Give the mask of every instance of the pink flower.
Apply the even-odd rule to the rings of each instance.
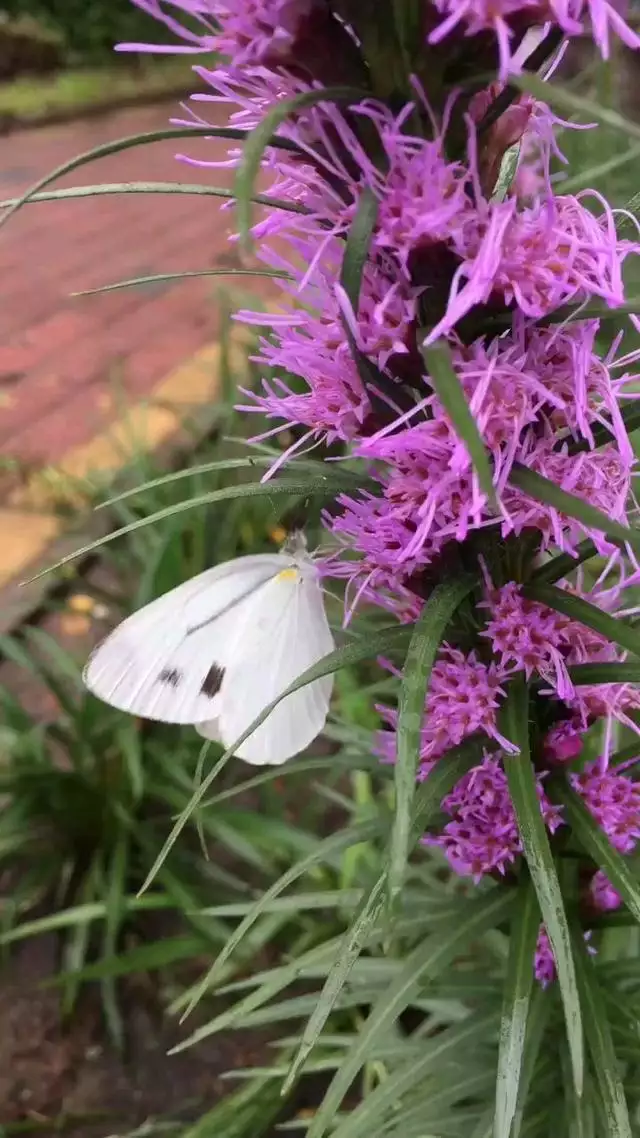
[[[547,761],[553,764],[559,763],[570,762],[582,752],[584,732],[580,730],[580,723],[572,718],[556,724],[547,734],[544,741],[544,755]]]
[[[477,884],[485,874],[498,871],[501,875],[522,851],[515,813],[511,801],[506,776],[498,758],[486,754],[482,763],[467,773],[442,803],[442,809],[452,817],[439,835],[425,837],[424,843],[441,848],[455,872],[463,876],[471,876]],[[552,805],[545,796],[540,780],[542,776],[538,776],[538,796],[545,823],[552,834],[562,823],[560,808]]]
[[[570,774],[570,781],[573,787],[581,796],[590,812],[616,850],[621,853],[628,853],[633,850],[640,835],[640,786],[625,775],[618,773],[615,769],[601,770],[598,762],[592,762],[579,774]]]
[[[602,870],[598,870],[593,877],[590,883],[589,890],[591,900],[595,909],[603,912],[616,910],[623,904],[622,899],[620,895],[611,884],[606,875]]]

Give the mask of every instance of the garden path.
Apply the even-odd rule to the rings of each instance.
[[[235,252],[226,242],[231,215],[220,214],[216,200],[199,196],[132,194],[30,204],[14,215],[0,232],[0,529],[0,588],[47,554],[61,527],[50,496],[75,481],[123,464],[123,452],[134,434],[136,444],[154,448],[172,435],[182,414],[215,399],[218,353],[215,289],[232,284],[233,278],[204,278],[150,285],[80,298],[69,294],[136,276],[235,264]],[[66,160],[111,140],[168,126],[175,106],[168,104],[120,111],[104,117],[11,134],[0,141],[0,199],[11,198]],[[226,143],[196,138],[158,142],[105,157],[66,176],[57,186],[140,180],[209,182],[213,185],[231,185],[231,171],[193,168],[175,161],[176,150],[216,160],[224,155]]]

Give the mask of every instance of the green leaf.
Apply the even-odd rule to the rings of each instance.
[[[605,301],[595,300],[588,303],[571,303],[562,306],[535,322],[539,325],[544,326],[571,321],[599,319],[604,322],[620,323],[622,316],[637,314],[640,310],[640,298],[632,298],[624,303],[613,307],[607,305]],[[601,425],[595,425],[597,429]]]
[[[382,820],[376,819],[354,825],[346,830],[340,831],[317,843],[316,848],[290,868],[267,890],[258,899],[223,947],[218,956],[197,987],[184,1013],[185,1017],[191,1012],[209,987],[213,985],[222,972],[227,961],[250,929],[254,925],[271,901],[292,884],[311,869],[339,850],[344,850],[357,843],[378,835],[382,829]]]
[[[288,99],[276,102],[246,139],[242,159],[237,169],[235,181],[235,195],[237,199],[238,225],[241,238],[246,247],[252,223],[251,199],[265,149],[281,125],[290,117],[300,111],[324,103],[329,104],[339,102],[348,103],[359,103],[368,95],[359,89],[345,86],[338,86],[307,91]]]
[[[564,805],[567,819],[573,832],[591,858],[605,873],[637,921],[640,922],[640,886],[629,867],[628,863],[612,845],[579,794],[568,785],[557,788],[557,797]]]
[[[319,997],[318,1002],[304,1030],[301,1042],[284,1083],[281,1093],[286,1094],[297,1078],[307,1058],[318,1040],[367,938],[368,938],[382,908],[385,877],[384,871],[376,881],[359,913],[344,937]]]
[[[540,922],[540,912],[535,891],[531,883],[526,880],[519,885],[520,895],[511,921],[508,958],[501,1020],[493,1138],[509,1138],[518,1098],[525,1045],[528,1016],[534,977],[534,956]]]
[[[640,140],[640,124],[624,117],[612,108],[606,106],[543,80],[537,76],[528,73],[510,75],[510,83],[522,90],[531,94],[553,108],[557,108],[565,114],[577,114],[585,116],[589,121],[593,121],[634,139]]]
[[[534,1079],[540,1053],[545,1036],[550,1016],[551,1006],[548,994],[536,985],[530,1000],[524,1054],[522,1061],[517,1105],[512,1127],[512,1138],[520,1138],[523,1127],[525,1112],[530,1093],[533,1097],[535,1089]]]
[[[607,1126],[607,1138],[632,1138],[632,1132],[618,1063],[616,1057],[609,1024],[607,1010],[596,974],[586,948],[581,932],[576,932],[574,939],[574,954],[581,999],[588,1025],[587,1042],[592,1058],[593,1071],[600,1090]]]
[[[96,510],[105,508],[139,494],[189,478],[198,478],[203,475],[220,471],[248,469],[246,470],[268,469],[278,455],[278,451],[266,456],[259,454],[244,458],[230,458],[216,460],[169,472],[117,494],[95,505]],[[300,458],[294,458],[288,466],[287,473],[303,472],[324,475],[326,471],[326,464],[322,461]],[[352,489],[361,488],[363,480],[361,475],[349,469],[341,462],[340,471],[341,479],[352,479]]]
[[[299,496],[303,497],[320,496],[332,496],[340,492],[342,488],[353,489],[352,481],[341,485],[341,478],[331,473],[313,479],[299,480],[285,475],[266,482],[235,484],[171,505],[113,531],[73,552],[29,579],[26,583],[30,583],[76,559],[91,553],[96,549],[118,538],[183,512],[219,501],[256,497]]]
[[[231,200],[235,198],[234,193],[227,189],[198,183],[160,182],[136,181],[134,182],[92,184],[52,191],[31,194],[25,203],[20,197],[1,201],[0,208],[17,209],[19,205],[37,202],[75,199],[108,195],[137,194],[179,194],[209,196]],[[252,199],[253,203],[305,215],[310,211],[300,204],[256,193]],[[221,273],[226,270],[217,270]]]
[[[380,1133],[380,1124],[396,1106],[403,1096],[425,1082],[428,1076],[458,1058],[462,1048],[473,1043],[480,1047],[495,1030],[498,1018],[496,1011],[469,1016],[465,1021],[443,1031],[430,1040],[425,1040],[421,1055],[396,1069],[359,1103],[333,1131],[333,1138],[361,1138],[361,1136]],[[308,1131],[308,1138],[321,1138],[334,1115],[333,1108],[325,1120],[326,1097],[312,1121]]]
[[[397,754],[394,772],[395,782],[395,813],[388,864],[388,902],[390,911],[402,887],[409,850],[412,816],[426,699],[432,670],[438,650],[449,622],[462,601],[474,586],[473,578],[462,578],[437,585],[429,597],[415,626],[403,668],[399,699],[397,734]]]
[[[420,348],[428,373],[430,382],[452,423],[458,435],[465,445],[478,478],[479,483],[490,504],[495,506],[495,492],[493,484],[493,473],[490,459],[470,408],[462,385],[453,365],[451,351],[446,341],[441,339],[431,346]]]
[[[140,894],[145,893],[187,822],[199,805],[215,779],[240,745],[263,723],[279,703],[291,694],[315,680],[343,668],[387,652],[391,649],[405,643],[409,629],[405,626],[394,625],[359,638],[329,653],[299,676],[290,686],[268,705],[262,711],[230,748],[228,748],[193,794],[187,806],[180,814],[146,878],[140,890]]]
[[[377,219],[379,204],[377,197],[369,187],[365,187],[360,194],[354,217],[347,235],[341,271],[341,283],[350,302],[357,320],[362,276],[367,259]]]
[[[197,126],[170,128],[127,136],[91,149],[67,161],[33,184],[20,196],[0,219],[0,229],[12,215],[36,193],[65,175],[93,161],[131,148],[171,139],[194,137],[214,137],[241,141],[247,139],[249,132],[237,128],[207,126],[201,127]],[[300,148],[293,142],[286,139],[273,139],[270,144],[297,154],[301,153]]]
[[[623,526],[586,501],[562,489],[553,482],[536,472],[516,463],[512,468],[509,479],[510,484],[520,489],[530,497],[546,505],[550,505],[567,516],[575,519],[587,528],[604,533],[616,544],[628,545],[637,552],[640,552],[640,530]]]
[[[581,1093],[584,1073],[583,1030],[569,930],[562,894],[538,798],[536,778],[530,755],[528,724],[528,691],[523,677],[518,677],[510,683],[504,713],[503,732],[520,748],[520,754],[515,756],[505,754],[503,761],[524,853],[554,954],[565,1018],[574,1082],[577,1093]]]
[[[264,277],[280,279],[292,279],[290,274],[284,271],[272,270],[244,269],[206,269],[201,270],[156,274],[123,280],[107,285],[95,288],[78,291],[70,294],[74,298],[115,291],[137,286],[144,286],[193,278],[227,276],[237,276]]]
[[[576,686],[594,684],[623,683],[640,683],[640,663],[610,663],[604,662],[600,664],[571,665],[567,670],[570,678]]]
[[[553,585],[534,583],[524,586],[524,596],[542,604],[578,622],[600,634],[608,640],[637,655],[640,654],[640,632],[623,619],[614,617],[581,597],[572,594]]]
[[[415,790],[413,817],[412,823],[417,837],[440,810],[442,800],[453,788],[456,784],[472,767],[480,762],[487,743],[486,735],[479,734],[470,737],[460,744],[444,753],[438,763],[423,782]]]
[[[597,551],[592,539],[585,539],[576,546],[576,555],[565,553],[560,554],[536,568],[533,573],[531,579],[532,583],[539,583],[552,584],[568,575],[581,564],[596,555]]]
[[[616,154],[604,162],[595,165],[582,170],[574,176],[562,181],[561,191],[563,195],[574,194],[580,190],[594,186],[597,181],[606,177],[628,163],[635,162],[640,156],[640,145],[636,144],[621,154]]]
[[[510,910],[512,899],[507,891],[494,890],[486,896],[470,900],[463,918],[444,932],[434,934],[418,945],[405,960],[399,975],[373,1006],[370,1014],[333,1079],[310,1126],[308,1138],[322,1138],[328,1128],[346,1093],[369,1055],[374,1052],[375,1045],[416,997],[423,985],[437,976],[457,954],[470,944],[479,933],[500,923]],[[375,1091],[368,1101],[375,1099]]]

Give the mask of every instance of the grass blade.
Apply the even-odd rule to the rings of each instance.
[[[291,1065],[282,1089],[284,1095],[291,1088],[318,1039],[329,1017],[367,938],[375,924],[382,907],[385,882],[384,871],[375,883],[359,913],[344,938],[318,999],[316,1007],[305,1027],[300,1045]]]
[[[339,1108],[343,1098],[366,1060],[373,1052],[376,1038],[381,1038],[416,996],[427,977],[431,980],[450,963],[457,953],[485,928],[493,927],[506,917],[513,900],[507,891],[496,889],[488,895],[469,902],[464,918],[442,933],[434,934],[418,945],[407,957],[399,975],[376,1003],[331,1083],[309,1129],[308,1138],[322,1138]]]
[[[635,684],[640,683],[640,663],[627,662],[615,663],[602,663],[575,665],[569,666],[567,670],[570,679],[576,686],[594,684],[627,683]],[[640,745],[636,744],[637,748],[640,752]]]
[[[495,505],[495,492],[493,484],[493,473],[490,459],[470,408],[462,385],[453,365],[450,346],[443,340],[439,340],[433,345],[421,348],[430,382],[452,423],[459,437],[465,445],[482,490],[490,504]]]
[[[377,219],[379,205],[377,197],[369,187],[365,187],[361,193],[353,219],[347,236],[341,271],[341,282],[357,319],[362,277]]]
[[[565,114],[582,114],[589,120],[640,141],[640,124],[626,118],[611,108],[543,80],[538,76],[528,73],[510,76],[510,82],[521,90],[529,93],[542,100],[553,108],[557,108]]]
[[[598,509],[582,499],[565,491],[555,483],[534,471],[515,463],[510,473],[509,482],[535,500],[553,507],[570,518],[577,520],[586,528],[602,532],[616,544],[629,545],[635,552],[640,552],[640,530],[627,527],[615,521]]]
[[[272,900],[307,872],[331,855],[379,834],[382,828],[382,822],[378,819],[360,823],[318,842],[316,848],[290,868],[258,899],[229,939],[197,988],[184,1014],[184,1018],[191,1012],[207,989],[216,982],[216,978],[221,974],[227,961],[240,943],[243,938]]]
[[[341,486],[341,479],[330,473],[313,479],[297,480],[286,475],[263,483],[253,483],[235,484],[171,505],[128,524],[78,549],[29,579],[26,583],[30,583],[76,559],[84,556],[120,537],[183,512],[220,501],[254,497],[298,496],[302,497],[321,496],[332,496],[344,489],[353,489],[353,482]]]
[[[123,280],[107,285],[71,293],[74,298],[116,291],[132,287],[174,282],[194,278],[226,276],[230,275],[237,276],[263,277],[281,279],[292,279],[290,274],[284,271],[251,269],[204,269],[200,270],[156,274]]]
[[[215,779],[239,746],[262,724],[280,702],[304,686],[323,676],[331,674],[339,669],[370,659],[406,642],[408,630],[406,626],[393,625],[358,639],[329,653],[295,680],[290,686],[268,705],[226,752],[221,757],[193,794],[188,804],[179,816],[145,880],[140,890],[140,894],[144,893],[153,880],[185,825],[199,805]]]
[[[567,785],[557,789],[557,797],[564,806],[567,820],[570,824],[573,832],[591,858],[605,873],[637,921],[640,922],[640,886],[630,869],[628,863],[617,850],[613,847],[578,793]]]
[[[481,1046],[496,1029],[498,1018],[497,1012],[493,1010],[484,1014],[477,1014],[435,1036],[433,1040],[425,1041],[421,1055],[398,1068],[391,1074],[353,1110],[333,1132],[334,1138],[360,1138],[365,1135],[380,1133],[381,1123],[396,1106],[403,1096],[421,1085],[432,1072],[436,1072],[452,1060],[458,1060],[461,1049],[474,1044]],[[316,1138],[316,1125],[324,1106],[324,1102],[312,1122],[308,1132],[308,1138]],[[429,1138],[436,1138],[428,1131],[422,1130],[421,1134]]]
[[[528,691],[523,677],[517,677],[511,684],[505,707],[503,729],[505,733],[521,750],[517,756],[504,755],[503,760],[524,853],[554,954],[564,1012],[575,1087],[578,1094],[582,1091],[584,1071],[583,1028],[569,929],[560,886],[538,798],[536,778],[530,755],[528,731]]]
[[[493,1138],[509,1138],[518,1100],[530,1002],[534,977],[533,964],[540,919],[540,912],[534,888],[530,882],[525,882],[520,889],[520,896],[511,921],[509,951],[501,1022],[496,1089],[496,1101]]]
[[[580,932],[574,936],[575,958],[580,994],[589,1027],[587,1037],[595,1078],[599,1086],[607,1127],[607,1138],[633,1138],[623,1087],[608,1020],[607,1010],[592,963]]]
[[[235,181],[235,195],[237,199],[238,225],[241,240],[247,245],[252,222],[251,200],[265,149],[278,129],[286,120],[297,112],[324,103],[360,103],[368,94],[354,87],[338,86],[307,91],[288,99],[282,100],[275,103],[260,122],[249,134],[246,138],[242,159],[237,169]]]
[[[578,544],[576,556],[566,553],[559,554],[535,569],[531,578],[532,583],[551,584],[567,576],[581,564],[596,555],[597,551],[592,539],[586,539]]]
[[[640,654],[640,632],[623,619],[612,616],[583,598],[572,594],[553,585],[536,583],[524,587],[524,595],[582,624],[600,634],[608,640],[637,655]]]
[[[245,141],[248,137],[250,132],[238,128],[203,126],[169,128],[127,136],[98,146],[82,153],[62,164],[33,184],[20,196],[0,219],[0,229],[13,214],[35,194],[63,176],[97,159],[121,152],[131,148],[166,140],[191,137],[222,138],[232,141]],[[293,142],[286,139],[273,139],[270,144],[297,154],[301,153],[300,148]]]
[[[19,198],[7,199],[0,202],[0,208],[8,208],[10,212],[20,204],[28,204],[47,201],[65,200],[119,194],[180,194],[210,196],[230,200],[236,199],[234,193],[227,189],[198,183],[160,182],[135,181],[133,182],[92,184],[32,194],[25,203]],[[253,203],[305,215],[309,212],[305,207],[297,203],[271,197],[257,193],[252,199]]]
[[[433,665],[447,626],[459,605],[472,589],[474,582],[472,578],[463,578],[439,584],[430,595],[415,626],[404,664],[400,690],[397,732],[397,752],[395,768],[395,813],[388,864],[388,908],[390,912],[402,887],[409,850],[412,816],[426,699]]]

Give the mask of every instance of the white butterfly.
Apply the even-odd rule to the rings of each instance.
[[[105,702],[140,717],[171,723],[195,725],[200,734],[230,747],[265,707],[306,670],[336,647],[326,616],[318,571],[307,552],[303,535],[295,535],[280,552],[240,557],[201,573],[129,616],[96,648],[85,668],[83,678],[88,689]],[[327,716],[333,684],[333,674],[314,681],[285,698],[237,750],[237,756],[254,765],[281,764],[307,747],[322,730]]]

